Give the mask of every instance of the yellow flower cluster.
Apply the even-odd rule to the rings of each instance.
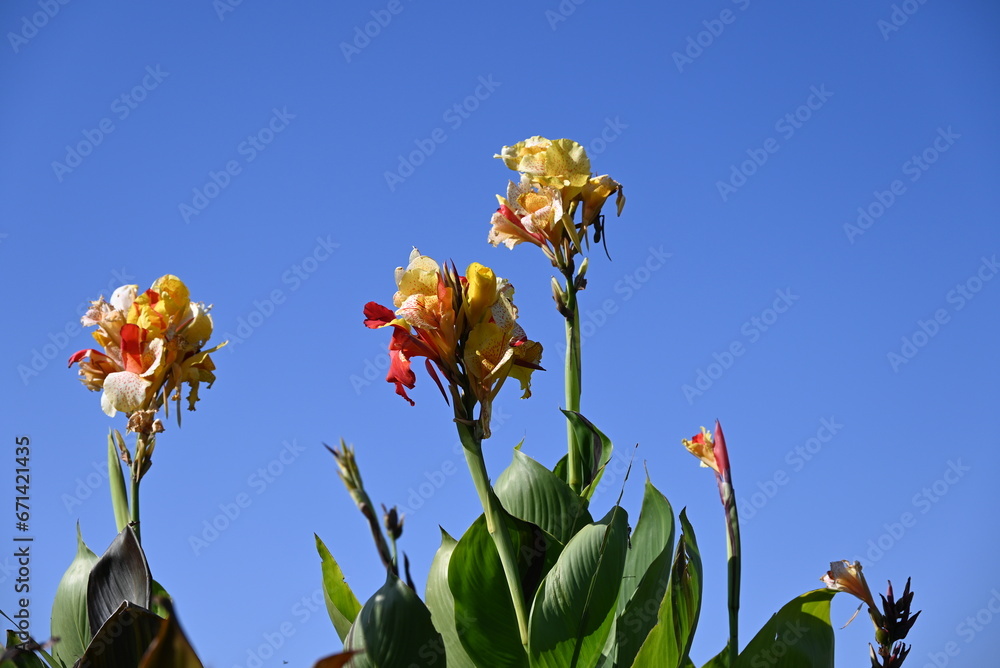
[[[415,376],[410,365],[411,358],[422,356],[428,359],[427,369],[444,393],[444,387],[434,368],[439,370],[452,390],[471,394],[481,406],[480,421],[484,436],[489,437],[489,423],[492,401],[507,378],[514,377],[520,381],[525,399],[530,395],[530,373],[539,368],[542,350],[541,344],[529,340],[517,321],[517,310],[512,301],[514,289],[506,280],[495,276],[492,270],[478,263],[472,263],[461,277],[453,267],[441,268],[437,262],[413,249],[407,267],[396,269],[397,290],[393,299],[395,311],[371,301],[365,307],[366,325],[370,328],[393,327],[393,335],[389,348],[391,361],[386,380],[395,384],[399,395],[413,404],[405,390],[414,388]]]
[[[500,206],[493,216],[488,241],[495,246],[502,243],[510,249],[524,241],[539,246],[556,266],[563,266],[574,253],[582,252],[581,239],[585,239],[589,228],[594,225],[596,242],[601,230],[601,211],[605,202],[612,194],[617,193],[617,211],[619,216],[625,202],[621,184],[606,175],[592,177],[589,159],[583,146],[568,139],[549,140],[539,135],[510,146],[506,146],[495,157],[502,159],[508,168],[522,173],[518,182],[509,181],[506,197],[497,196]],[[581,211],[579,222],[573,221],[578,207]]]
[[[202,349],[212,334],[213,325],[209,310],[203,303],[191,302],[188,287],[177,276],[165,275],[155,281],[149,289],[139,294],[137,285],[126,285],[116,289],[108,302],[101,296],[80,320],[84,326],[96,326],[93,337],[101,349],[81,349],[70,357],[69,364],[78,363],[82,382],[91,390],[103,390],[101,404],[105,413],[112,417],[119,411],[131,414],[138,412],[155,412],[169,400],[180,402],[182,385],[187,384],[189,409],[194,411],[200,383],[206,382],[210,388],[215,379],[214,366],[209,354],[226,344],[206,350]]]

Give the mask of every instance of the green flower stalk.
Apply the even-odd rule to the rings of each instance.
[[[563,286],[553,277],[553,295],[557,309],[566,321],[565,399],[567,411],[580,412],[582,366],[578,292],[586,287],[587,258],[576,272],[574,257],[582,254],[589,229],[593,227],[595,242],[599,241],[603,231],[602,207],[611,195],[617,193],[617,211],[620,216],[625,201],[621,184],[606,175],[592,177],[590,161],[583,146],[568,139],[551,140],[536,135],[512,146],[506,146],[494,157],[502,159],[507,167],[522,174],[518,182],[509,181],[506,197],[497,196],[500,205],[492,218],[488,241],[494,245],[503,244],[510,248],[525,242],[538,246],[566,281]],[[579,445],[571,423],[567,420],[567,482],[576,493],[581,493],[582,482],[579,477]]]
[[[738,618],[741,578],[741,548],[739,523],[736,498],[732,482],[730,462],[723,432],[719,421],[717,419],[714,430],[714,437],[703,427],[701,432],[689,440],[683,439],[683,444],[690,452],[701,460],[702,466],[714,469],[726,520],[727,539],[728,603],[730,638],[729,643],[729,666],[735,666],[739,650]]]

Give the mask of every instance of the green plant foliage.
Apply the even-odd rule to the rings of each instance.
[[[630,666],[648,634],[657,622],[658,612],[669,582],[675,530],[674,518],[672,508],[665,496],[658,491],[647,477],[640,516],[631,538],[631,548],[628,552],[618,603],[618,619],[615,627],[617,652],[613,657],[617,665]]]
[[[612,441],[587,419],[577,412],[560,409],[566,416],[570,423],[575,434],[575,441],[579,449],[578,460],[582,469],[580,477],[582,488],[581,496],[587,500],[591,498],[602,475],[604,468],[610,459],[613,448]],[[568,460],[564,457],[556,466],[556,474],[567,480],[565,467]]]
[[[119,448],[125,449],[124,441],[119,431],[111,429],[108,438],[108,469],[111,500],[116,523],[116,531],[121,532],[129,522],[129,507]]]
[[[632,668],[665,668],[682,667],[689,663],[688,653],[695,633],[700,612],[701,600],[702,565],[695,535],[686,515],[686,510],[682,510],[680,514],[682,533],[678,542],[666,594],[659,608],[656,624],[649,633],[636,656]]]
[[[151,612],[129,602],[125,601],[113,612],[99,629],[83,654],[80,665],[89,668],[124,668],[138,665],[150,644],[157,635],[165,621]]]
[[[625,510],[615,505],[604,518],[581,529],[567,544],[539,588],[531,609],[529,651],[532,668],[570,668],[596,665],[614,620],[618,595],[626,557],[628,537],[628,518]]]
[[[573,492],[567,483],[539,463],[522,452],[514,450],[512,464],[498,477],[494,487],[495,493],[508,513],[523,520],[533,523],[565,545],[580,528],[593,522],[585,500]]]
[[[462,644],[456,623],[454,598],[448,584],[448,569],[457,541],[441,528],[441,544],[434,557],[428,574],[425,599],[431,614],[434,626],[441,633],[445,646],[448,659],[448,668],[476,668],[475,664],[469,656]]]
[[[165,621],[160,624],[159,632],[149,646],[137,668],[204,668],[202,664],[180,626],[176,616],[169,601],[164,601],[163,605],[167,614]]]
[[[763,665],[773,668],[834,668],[834,634],[830,619],[830,603],[837,591],[829,589],[818,589],[800,595],[782,607],[762,628],[739,655],[736,668],[756,668]]]
[[[440,667],[445,665],[446,653],[443,640],[432,624],[429,610],[413,591],[395,575],[388,571],[386,582],[362,607],[347,636],[344,650],[361,652],[351,662],[353,668],[420,668],[426,666]]]
[[[99,628],[118,609],[122,602],[128,602],[147,610],[150,606],[152,581],[144,553],[131,527],[126,526],[116,537],[106,551],[94,565],[90,573],[87,594],[88,615],[91,629]]]
[[[52,635],[60,639],[53,648],[53,658],[62,665],[71,667],[83,653],[92,636],[89,622],[87,602],[87,592],[90,573],[98,558],[84,543],[79,525],[77,523],[77,551],[76,555],[60,581],[54,597],[50,627]]]
[[[344,641],[362,606],[349,586],[338,564],[327,547],[318,535],[314,534],[317,549],[321,559],[324,598],[329,615],[341,641]]]

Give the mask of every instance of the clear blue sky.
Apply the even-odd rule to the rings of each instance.
[[[743,0],[669,4],[576,2],[435,3],[401,0],[354,3],[104,3],[10,0],[0,10],[3,104],[0,108],[0,265],[8,292],[2,415],[12,500],[14,437],[31,436],[32,629],[44,638],[54,587],[74,553],[74,524],[100,553],[115,535],[106,486],[99,478],[110,420],[64,360],[92,340],[76,326],[81,306],[125,282],[147,286],[165,272],[181,276],[196,299],[215,304],[216,338],[231,341],[216,357],[218,381],[180,429],[168,424],[143,489],[144,541],[154,575],[176,598],[179,615],[207,666],[242,667],[269,642],[280,645],[263,666],[303,666],[340,647],[325,611],[311,602],[321,583],[312,532],[325,538],[362,600],[382,582],[371,541],[321,442],[352,441],[373,499],[407,508],[403,547],[421,588],[442,526],[457,536],[479,512],[448,412],[430,379],[420,376],[412,409],[381,380],[387,335],[361,326],[363,303],[391,301],[395,269],[414,246],[435,258],[484,262],[514,282],[525,330],[548,347],[530,401],[506,387],[499,398],[488,464],[499,475],[516,443],[548,466],[562,453],[560,320],[549,297],[550,267],[537,250],[488,247],[488,221],[511,173],[492,154],[534,134],[572,138],[589,147],[594,168],[623,182],[629,204],[607,227],[612,262],[595,251],[584,298],[584,412],[628,454],[632,448],[677,510],[688,505],[709,575],[694,659],[704,662],[725,642],[724,534],[715,484],[679,444],[718,417],[726,429],[744,524],[744,638],[789,598],[815,587],[831,559],[860,558],[874,589],[912,577],[921,617],[912,635],[914,668],[951,649],[950,666],[988,666],[999,651],[1000,578],[996,575],[998,434],[997,389],[998,253],[997,7],[986,1],[796,3]],[[871,626],[862,620],[838,633],[838,667],[864,664]],[[197,555],[190,542],[244,493],[252,502]],[[625,486],[625,504],[637,514],[642,485],[639,466]],[[593,502],[599,515],[615,500],[622,476]],[[0,606],[14,608],[13,578],[4,574]],[[845,623],[855,606],[837,598],[834,621]]]

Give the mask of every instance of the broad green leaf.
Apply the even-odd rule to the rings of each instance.
[[[314,534],[318,551],[321,558],[324,597],[329,615],[341,641],[344,641],[362,606],[347,583],[343,573],[329,550],[318,535]]]
[[[578,471],[583,489],[581,496],[587,500],[591,498],[602,475],[604,468],[610,459],[613,448],[610,439],[588,420],[577,412],[560,409],[566,416],[574,431],[579,449],[578,461],[582,470]]]
[[[90,668],[121,668],[137,666],[150,644],[166,621],[146,610],[125,600],[108,618],[98,630],[81,659],[81,665]]]
[[[106,551],[94,565],[90,573],[87,594],[89,620],[91,629],[99,628],[125,602],[129,602],[148,611],[150,606],[151,578],[145,556],[130,526],[126,526],[116,537]]]
[[[163,604],[167,614],[164,622],[160,624],[159,632],[150,644],[137,668],[204,668],[202,664],[180,626],[176,616],[169,601],[165,600]]]
[[[730,652],[729,646],[730,646],[728,641],[726,645],[721,652],[707,662],[702,668],[730,668],[729,652]]]
[[[454,598],[448,584],[448,570],[452,555],[458,543],[442,528],[441,545],[434,556],[427,579],[425,600],[431,614],[434,626],[441,633],[446,649],[449,668],[476,668],[475,664],[468,655],[461,641],[456,623]]]
[[[619,618],[616,625],[617,654],[616,659],[619,665],[630,666],[646,637],[657,622],[658,612],[669,582],[675,528],[672,508],[665,496],[656,489],[647,477],[640,516],[631,538],[631,547],[626,558],[626,563],[618,605]]]
[[[116,531],[121,532],[129,521],[129,507],[125,481],[122,469],[122,462],[120,458],[119,445],[124,448],[124,442],[120,433],[113,429],[109,432],[108,441],[108,469],[111,499],[116,523]]]
[[[92,636],[89,623],[87,601],[87,590],[90,573],[98,558],[86,545],[83,541],[79,525],[77,523],[77,539],[78,543],[76,555],[60,581],[54,597],[51,620],[51,634],[61,639],[53,646],[53,658],[66,666],[72,666],[83,653]]]
[[[528,660],[521,641],[513,604],[502,565],[493,538],[489,533],[484,515],[480,515],[455,546],[448,566],[448,584],[454,598],[455,622],[460,640],[476,666],[528,668]],[[552,554],[557,554],[561,547],[554,538],[547,536],[538,527],[505,514],[505,519],[514,549],[518,555],[522,586],[527,602],[545,571]]]
[[[169,614],[172,599],[165,589],[155,579],[151,581],[151,602],[150,611],[162,618],[166,619]]]
[[[566,483],[536,461],[520,451],[515,451],[511,465],[497,478],[494,489],[504,508],[509,514],[535,524],[564,544],[582,527],[593,522],[586,501],[572,491]]]
[[[617,598],[626,557],[628,536],[628,514],[616,505],[604,518],[581,529],[567,544],[539,588],[532,605],[530,621],[529,652],[532,668],[571,668],[592,666],[597,663],[614,620]]]
[[[7,650],[3,652],[2,661],[0,668],[46,668],[45,663],[30,650],[17,648],[22,643],[16,631],[12,630],[8,630],[6,634],[6,644]],[[37,643],[32,641],[29,646],[37,647]]]
[[[384,584],[362,607],[345,640],[345,651],[358,650],[363,652],[354,657],[351,664],[353,668],[419,668],[425,666],[439,667],[446,665],[446,653],[443,640],[432,624],[430,612],[424,604],[406,584],[390,571]]]
[[[836,591],[828,589],[817,589],[801,595],[786,604],[762,628],[739,655],[735,668],[754,668],[765,664],[771,668],[832,668],[834,664],[834,635],[830,620],[830,603]]]
[[[667,591],[659,608],[656,624],[646,637],[633,663],[633,668],[669,668],[684,666],[694,637],[700,611],[702,570],[700,556],[695,535],[686,515],[686,510],[682,510],[680,514],[682,533],[678,542]]]

